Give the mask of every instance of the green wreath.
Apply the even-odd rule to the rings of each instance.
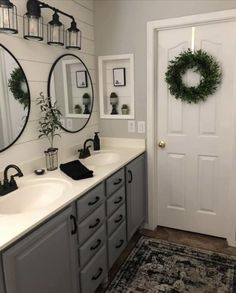
[[[180,99],[189,103],[196,103],[200,101],[205,101],[208,96],[213,94],[216,90],[221,81],[221,77],[222,75],[220,67],[218,63],[214,58],[206,52],[200,50],[193,52],[189,49],[183,52],[173,60],[171,60],[168,66],[166,74],[166,81],[171,94],[177,99]],[[192,69],[196,72],[198,72],[201,76],[199,85],[195,87],[191,86],[190,87],[186,86],[183,82],[182,77],[188,69]]]
[[[24,105],[24,110],[29,104],[29,96],[28,89],[26,93],[22,88],[22,84],[25,83],[26,83],[25,77],[20,67],[16,68],[12,71],[10,79],[8,81],[8,85],[14,97],[19,103]]]

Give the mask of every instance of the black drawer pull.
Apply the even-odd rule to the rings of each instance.
[[[133,179],[133,175],[131,170],[128,170],[128,175],[129,173],[130,178],[128,182],[128,183],[132,183]]]
[[[99,224],[101,220],[98,218],[96,219],[96,223],[92,225],[89,225],[89,229],[92,229],[99,225]]]
[[[97,280],[101,275],[103,271],[103,269],[101,268],[99,268],[98,273],[97,275],[92,277],[92,280]]]
[[[120,239],[120,244],[116,245],[115,247],[118,249],[119,248],[123,245],[124,241],[123,238],[121,241]]]
[[[88,203],[89,206],[91,206],[95,204],[99,201],[100,197],[98,196],[96,196],[95,200]]]
[[[119,217],[115,220],[114,221],[115,223],[119,223],[123,218],[123,215],[119,215]]]
[[[123,199],[123,197],[121,195],[115,202],[114,200],[114,204],[119,204]]]
[[[122,182],[122,178],[119,178],[117,181],[113,182],[113,185],[117,185],[121,183]]]
[[[73,225],[73,230],[72,228],[71,233],[72,235],[76,234],[77,230],[77,225],[75,216],[71,215],[70,216],[71,221],[72,219]]]
[[[95,246],[91,246],[90,249],[91,250],[96,250],[100,245],[102,241],[99,239],[98,238],[97,243]]]

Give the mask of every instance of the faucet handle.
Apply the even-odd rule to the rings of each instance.
[[[11,187],[13,187],[17,186],[15,179],[14,180],[15,175],[11,175],[13,176],[10,176],[10,182],[9,183]]]

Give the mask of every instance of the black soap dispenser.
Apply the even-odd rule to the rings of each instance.
[[[100,150],[100,140],[98,134],[100,132],[95,132],[94,139],[94,151]]]

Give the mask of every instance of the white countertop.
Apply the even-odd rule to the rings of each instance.
[[[16,179],[19,190],[23,184],[29,180],[37,180],[49,178],[66,180],[70,186],[65,194],[61,198],[46,209],[38,211],[9,215],[0,215],[0,251],[8,246],[41,223],[42,223],[50,217],[67,206],[74,201],[115,172],[141,154],[145,151],[144,143],[140,145],[136,140],[133,140],[134,143],[128,143],[129,147],[121,142],[120,145],[116,139],[111,143],[106,142],[106,148],[102,147],[102,149],[110,150],[120,154],[120,161],[115,163],[100,167],[91,168],[94,172],[94,177],[76,181],[72,179],[59,170],[48,172],[44,176],[39,176],[32,174]],[[76,158],[75,157],[67,160],[67,162]],[[11,192],[10,194],[3,196],[11,196]],[[116,146],[114,148],[114,141]]]

